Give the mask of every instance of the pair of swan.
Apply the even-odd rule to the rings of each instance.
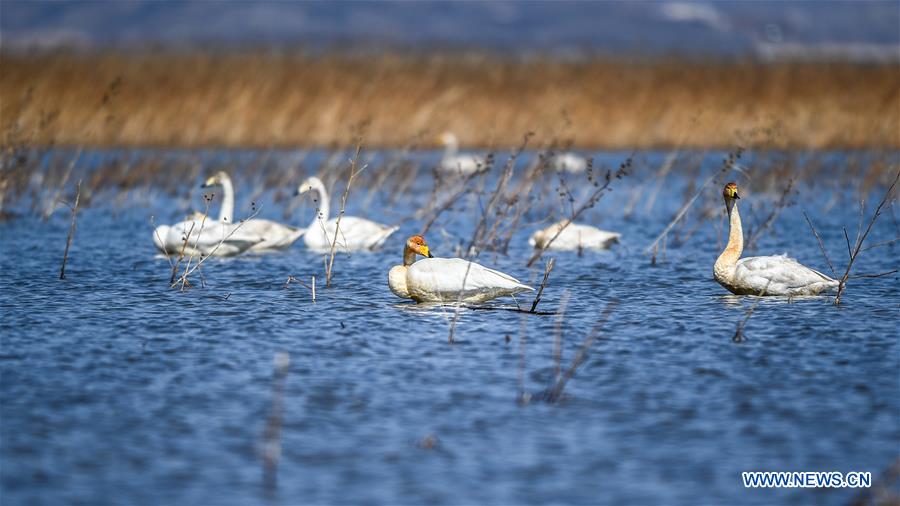
[[[153,243],[162,252],[166,254],[179,254],[183,251],[186,256],[233,256],[243,253],[263,241],[262,237],[241,234],[241,224],[228,224],[215,221],[204,216],[198,216],[192,215],[185,220],[172,225],[160,225],[153,230]]]
[[[445,132],[438,137],[439,142],[446,148],[439,167],[443,172],[456,174],[467,175],[475,173],[485,169],[487,165],[486,158],[471,154],[458,154],[459,146],[457,137],[452,132]],[[558,172],[581,173],[585,171],[588,164],[586,158],[571,152],[566,152],[551,155],[548,165]]]
[[[453,303],[459,301],[467,303],[478,303],[504,296],[511,296],[524,291],[534,290],[508,275],[485,267],[479,264],[459,258],[434,258],[422,236],[416,235],[409,238],[405,245],[403,256],[403,264],[392,267],[388,274],[388,284],[391,291],[398,297],[412,299],[419,302]],[[417,254],[427,258],[416,261]]]
[[[567,220],[562,220],[536,232],[529,238],[529,244],[535,248],[543,248],[552,251],[604,250],[619,242],[621,234],[602,230],[592,226],[570,223],[566,225]]]
[[[213,220],[200,213],[194,213],[185,220],[171,226],[163,225],[156,228],[153,234],[153,241],[157,248],[167,254],[180,253],[183,249],[186,254],[208,256],[233,256],[247,252],[262,253],[286,249],[304,233],[304,229],[289,226],[263,219],[251,219],[241,223],[234,223],[234,188],[230,177],[224,172],[220,171],[206,180],[202,188],[221,187],[223,195],[218,220]]]
[[[721,285],[732,293],[740,295],[763,295],[784,296],[815,295],[838,288],[839,282],[784,255],[740,258],[743,250],[743,231],[737,203],[739,197],[736,183],[728,183],[723,190],[723,196],[729,219],[729,238],[725,249],[715,262],[713,269],[714,279]]]
[[[328,220],[328,196],[320,179],[313,177],[303,182],[298,189],[298,195],[315,189],[321,202],[318,211],[308,229],[294,227],[263,219],[251,219],[241,223],[233,223],[234,199],[234,188],[230,177],[224,172],[219,172],[202,184],[203,188],[222,187],[223,197],[218,220],[212,220],[201,213],[195,213],[183,221],[170,226],[162,225],[154,229],[153,240],[157,248],[165,253],[174,254],[184,250],[186,254],[233,256],[246,252],[263,253],[286,249],[303,236],[308,249],[318,251],[329,251],[336,227],[336,220]],[[397,229],[360,218],[345,216],[341,220],[337,244],[342,250],[349,251],[372,249],[382,244],[387,237]]]

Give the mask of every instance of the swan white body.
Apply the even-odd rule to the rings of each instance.
[[[244,238],[253,240],[262,239],[249,248],[249,252],[260,253],[286,249],[304,234],[305,229],[285,225],[269,220],[253,218],[245,222],[235,233],[236,239]],[[221,185],[223,189],[223,198],[218,221],[223,224],[233,224],[234,196],[233,184],[229,176],[223,172],[219,172],[207,181],[204,187]]]
[[[730,183],[725,189],[725,198],[729,216],[729,240],[725,249],[715,262],[713,270],[715,280],[731,292],[740,295],[761,295],[784,296],[817,295],[837,288],[839,282],[818,271],[805,266],[785,255],[740,258],[743,248],[742,226],[737,204],[737,187]]]
[[[558,231],[563,228],[558,237],[548,246],[546,250],[555,251],[596,250],[610,249],[611,245],[619,242],[621,234],[613,232],[604,231],[592,226],[571,223],[563,229],[565,219],[533,234],[529,240],[529,244],[536,248],[542,247],[554,237]]]
[[[533,290],[507,274],[487,268],[479,264],[456,258],[424,258],[409,266],[399,265],[392,268],[389,272],[389,286],[392,292],[399,297],[412,299],[418,302],[441,302],[454,303],[458,300],[468,303],[487,301],[496,298]]]
[[[470,154],[458,154],[458,141],[455,135],[451,133],[445,133],[439,138],[446,148],[440,164],[441,171],[454,174],[467,175],[478,172],[486,168],[486,160],[482,157]]]
[[[587,167],[587,159],[571,152],[554,154],[549,165],[558,172],[564,171],[570,173],[581,173],[585,171]]]
[[[188,220],[177,223],[171,226],[163,225],[156,227],[153,233],[153,242],[161,252],[169,254],[180,254],[184,247],[184,255],[217,256],[234,256],[245,252],[264,239],[241,233],[243,227],[239,228],[240,224],[223,224],[206,218],[205,223],[201,220]],[[185,238],[189,231],[190,235],[185,245]]]
[[[298,187],[298,194],[314,191],[318,192],[319,206],[317,214],[308,227],[304,236],[304,242],[310,250],[322,252],[330,251],[336,234],[337,236],[336,251],[359,251],[376,249],[381,246],[388,237],[396,231],[398,227],[385,225],[362,218],[350,216],[343,216],[340,220],[340,230],[337,229],[337,219],[328,220],[329,206],[329,200],[326,190],[322,181],[315,177],[311,177]]]

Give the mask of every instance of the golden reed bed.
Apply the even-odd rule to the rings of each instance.
[[[735,145],[804,148],[900,148],[900,71],[897,67],[842,64],[703,63],[679,61],[629,62],[598,60],[576,63],[542,59],[510,61],[486,56],[447,55],[415,56],[389,54],[364,56],[329,55],[320,57],[258,53],[226,54],[72,54],[2,55],[0,62],[0,126],[4,144],[23,143],[81,145],[232,146],[332,146],[353,143],[353,127],[366,123],[365,138],[370,148],[434,144],[435,133],[453,130],[465,146],[504,147],[518,144],[524,132],[535,131],[538,142],[553,139],[585,148],[731,147]]]

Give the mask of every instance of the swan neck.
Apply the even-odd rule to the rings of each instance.
[[[447,140],[445,144],[445,148],[444,157],[446,159],[452,158],[456,156],[458,152],[458,141],[454,138],[452,138]]]
[[[726,203],[729,208],[729,235],[728,242],[725,249],[717,261],[717,265],[724,267],[731,267],[735,266],[743,251],[743,234],[741,221],[738,209],[738,205],[736,201],[731,201],[730,205]]]
[[[234,191],[232,182],[228,176],[223,176],[221,181],[223,192],[223,199],[218,220],[223,223],[233,223],[234,201]]]
[[[315,230],[321,227],[316,225],[321,221],[322,223],[327,222],[329,215],[329,199],[324,184],[317,178],[310,178],[310,185],[312,189],[318,193],[318,208],[316,213],[310,226],[310,230]]]
[[[416,260],[416,252],[407,246],[404,250],[403,259],[403,266],[407,267],[413,264]]]

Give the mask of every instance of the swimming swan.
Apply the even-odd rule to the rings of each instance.
[[[581,173],[587,169],[587,159],[574,153],[569,152],[565,152],[552,155],[550,161],[550,165],[556,172]]]
[[[562,220],[542,230],[536,232],[529,238],[529,243],[532,247],[541,248],[554,237],[562,227],[560,234],[547,248],[547,250],[554,251],[599,250],[609,249],[614,244],[619,242],[621,234],[613,232],[604,231],[592,226],[571,223],[562,229],[567,220]]]
[[[481,302],[526,291],[533,291],[531,287],[525,285],[508,275],[459,258],[433,258],[423,236],[416,235],[409,238],[406,243],[403,256],[403,264],[392,267],[388,274],[388,284],[391,291],[399,297],[412,299],[418,302],[449,302],[454,303],[461,298],[461,302]],[[416,255],[421,255],[427,258],[416,261]]]
[[[155,228],[153,235],[153,243],[162,253],[179,255],[183,249],[185,256],[234,256],[245,252],[264,239],[258,237],[241,233],[243,228],[241,224],[227,224],[218,222],[208,218],[202,218],[196,219],[190,219],[171,225],[161,225]]]
[[[343,216],[340,221],[340,227],[336,248],[340,251],[355,251],[376,249],[399,227],[380,224],[366,219],[350,216]],[[310,177],[298,187],[297,194],[301,195],[311,191],[317,191],[319,200],[317,214],[307,229],[304,239],[306,246],[311,250],[323,252],[330,251],[335,235],[337,224],[337,219],[328,220],[329,208],[329,199],[324,185],[321,180],[315,177]]]
[[[235,232],[236,236],[242,237],[261,238],[262,240],[253,244],[248,250],[259,253],[286,249],[304,234],[305,229],[284,225],[270,220],[253,218],[245,222],[242,227]],[[207,188],[218,186],[223,188],[223,198],[218,221],[225,224],[233,224],[234,194],[233,184],[227,173],[221,171],[206,180],[202,187]]]
[[[736,183],[728,183],[723,190],[723,195],[730,222],[728,243],[725,249],[715,262],[713,270],[715,280],[732,293],[740,295],[774,295],[778,296],[817,295],[822,292],[837,288],[839,282],[817,271],[804,266],[786,255],[740,258],[743,248],[742,227],[737,205],[738,191]]]
[[[458,141],[455,135],[449,132],[446,132],[437,138],[445,147],[445,151],[439,167],[443,172],[464,175],[469,175],[483,170],[487,167],[485,158],[476,155],[468,154],[458,154]]]

